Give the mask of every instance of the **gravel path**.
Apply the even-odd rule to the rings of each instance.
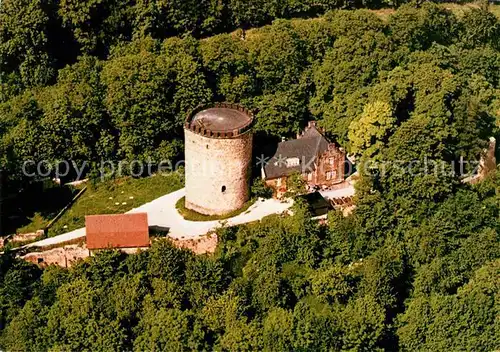
[[[39,241],[31,243],[27,245],[23,246],[23,248],[36,247],[43,247],[50,246],[61,243],[66,242],[80,238],[85,237],[85,228],[80,228],[64,234],[52,237]]]
[[[231,226],[259,220],[265,216],[282,212],[289,208],[292,204],[291,202],[284,203],[274,199],[258,200],[244,212],[234,217],[225,220],[203,221],[187,221],[180,215],[175,207],[175,205],[179,199],[185,196],[185,188],[179,190],[163,196],[130,211],[130,213],[143,212],[147,212],[149,225],[155,225],[169,228],[169,236],[177,239],[199,237],[216,228],[221,226],[224,222]]]
[[[226,224],[230,226],[251,222],[259,220],[268,215],[281,213],[290,208],[293,202],[282,202],[275,199],[259,199],[244,212],[232,218],[224,220],[207,221],[199,222],[185,220],[178,212],[175,206],[177,201],[185,195],[185,188],[181,189],[158,198],[129,211],[127,213],[147,212],[148,216],[148,222],[150,226],[157,226],[169,228],[169,236],[173,238],[182,239],[190,239],[198,237]],[[80,238],[85,237],[85,228],[81,228],[76,230],[26,245],[25,247],[44,246],[48,246]]]

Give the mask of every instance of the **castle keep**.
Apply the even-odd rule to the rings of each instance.
[[[221,215],[239,209],[249,198],[249,181],[251,169],[252,145],[252,136],[251,127],[253,120],[252,113],[240,105],[234,104],[218,103],[212,106],[199,108],[195,110],[187,117],[184,128],[185,140],[185,158],[186,164],[185,187],[186,191],[185,200],[185,207],[206,215]]]

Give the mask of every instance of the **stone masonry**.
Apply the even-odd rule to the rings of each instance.
[[[185,128],[186,189],[185,206],[189,209],[208,215],[221,215],[239,209],[249,198],[249,183],[251,168],[252,146],[252,134],[250,128],[252,116],[246,109],[228,104],[221,104],[211,109],[211,115],[204,122],[203,128],[188,119]],[[247,115],[241,123],[234,124],[233,111]],[[227,126],[232,126],[231,129],[223,130],[219,129],[215,130],[216,122],[224,127],[223,120],[227,118]],[[220,107],[224,108],[221,112],[216,109]],[[211,126],[211,118],[215,121]]]

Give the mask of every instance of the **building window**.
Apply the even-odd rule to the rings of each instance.
[[[329,158],[329,163],[330,165],[334,165],[334,158]]]
[[[287,158],[286,161],[286,167],[292,167],[297,166],[301,163],[300,162],[299,158],[295,157],[293,158]]]
[[[334,179],[336,175],[336,171],[327,171],[326,174],[326,180],[330,180]]]
[[[224,186],[226,185],[222,186],[221,191],[223,194],[226,190],[226,186]]]

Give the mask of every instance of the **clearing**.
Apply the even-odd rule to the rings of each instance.
[[[76,229],[83,227],[85,223],[85,215],[104,214],[112,214],[123,213],[166,194],[179,189],[183,187],[182,175],[175,173],[165,173],[143,178],[124,177],[117,179],[105,181],[94,185],[87,183],[87,190],[53,225],[48,231],[48,236],[55,236]],[[44,227],[57,213],[52,212],[50,216],[44,217],[37,212],[30,223],[15,232],[20,233],[34,231]],[[72,186],[61,186],[62,189],[69,188],[70,190]],[[80,189],[85,185],[80,185]]]

